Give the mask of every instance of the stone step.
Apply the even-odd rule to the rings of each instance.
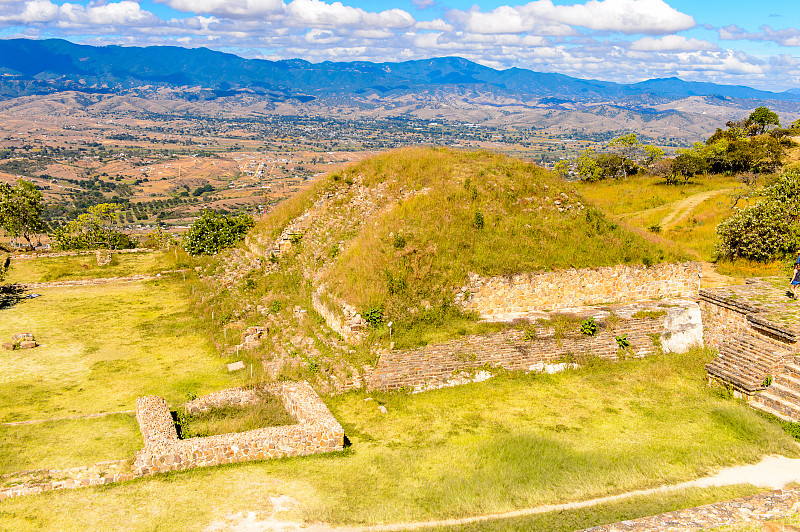
[[[800,405],[800,392],[797,391],[777,383],[773,383],[767,390],[773,395],[780,397],[791,403],[795,405]],[[798,410],[800,411],[800,406],[797,406]]]
[[[773,383],[783,386],[796,392],[800,394],[800,378],[784,371],[785,372],[780,373],[773,378]]]
[[[772,395],[767,390],[756,395],[749,405],[753,408],[760,411],[771,414],[787,422],[797,422],[800,417],[800,409],[795,405],[786,401],[779,397]]]
[[[796,379],[800,381],[800,366],[796,363],[786,363],[783,368],[783,373]]]

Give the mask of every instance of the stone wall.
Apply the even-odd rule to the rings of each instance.
[[[456,296],[456,302],[466,310],[477,312],[483,316],[497,321],[538,310],[551,310],[628,301],[641,301],[665,298],[695,298],[699,290],[701,267],[700,262],[677,264],[662,264],[649,267],[620,265],[611,267],[563,270],[498,277],[484,278],[471,273],[469,282]]]
[[[132,467],[133,473],[139,475],[271,458],[306,455],[323,452],[339,451],[343,449],[344,431],[307,382],[287,382],[264,388],[268,392],[274,393],[281,398],[286,409],[299,422],[293,425],[261,428],[247,432],[178,440],[174,425],[166,427],[166,418],[171,416],[163,399],[149,397],[137,399],[137,413],[146,447],[137,454]],[[222,405],[229,401],[241,402],[251,400],[252,390],[236,389],[223,394],[217,394],[211,399],[200,399],[191,406],[199,408],[209,404]]]
[[[97,463],[90,466],[84,466],[63,470],[43,470],[23,471],[4,475],[0,475],[0,501],[5,499],[63,489],[72,489],[84,487],[102,485],[130,480],[136,477],[130,470],[129,461],[124,460]]]
[[[710,290],[701,290],[699,296],[699,304],[701,308],[705,342],[706,346],[720,350],[724,341],[732,336],[741,334],[755,337],[759,340],[764,341],[795,354],[800,353],[800,347],[793,336],[770,322],[760,317],[761,310],[747,302],[721,296]]]
[[[345,341],[356,344],[362,341],[366,335],[366,329],[367,323],[357,312],[355,308],[341,301],[336,301],[330,296],[325,296],[325,286],[321,285],[312,295],[312,307],[325,321],[327,326],[340,335]],[[341,314],[330,308],[323,300],[323,296],[334,301],[332,302],[339,307]]]
[[[97,278],[33,283],[25,283],[21,285],[28,290],[46,288],[76,286],[89,286],[116,283],[127,283],[140,282],[158,279],[165,275],[176,273],[184,273],[188,270],[170,270],[155,274],[142,274],[126,277],[119,277]]]
[[[522,329],[512,328],[489,335],[474,335],[441,344],[426,346],[418,349],[389,351],[382,354],[375,369],[367,378],[367,388],[374,390],[388,390],[409,389],[421,391],[485,380],[499,369],[546,372],[560,371],[587,357],[595,356],[604,359],[619,359],[620,349],[615,337],[625,335],[631,346],[625,356],[643,357],[658,351],[677,332],[669,328],[671,324],[683,322],[675,316],[696,314],[698,310],[696,303],[684,301],[663,302],[664,307],[653,306],[651,311],[664,310],[649,317],[632,317],[640,306],[627,306],[616,310],[625,318],[599,319],[600,329],[594,337],[581,334],[577,327],[562,338],[556,338],[554,327],[534,327],[535,334],[527,339]],[[693,334],[691,343],[702,343],[702,334]],[[690,344],[685,344],[681,350],[688,348]]]
[[[23,260],[41,258],[52,258],[72,256],[91,255],[96,253],[95,249],[86,251],[68,251],[48,253],[34,253],[15,254],[11,256],[12,260]],[[108,250],[113,254],[142,253],[152,253],[158,250],[156,250],[145,248],[136,248],[132,249]]]
[[[136,415],[144,441],[144,448],[138,452],[132,464],[127,460],[103,462],[67,470],[47,470],[25,471],[0,476],[0,500],[54,490],[96,486],[125,481],[155,473],[253,460],[304,455],[342,450],[344,443],[343,429],[307,382],[287,382],[264,386],[260,391],[249,388],[235,388],[209,394],[184,405],[190,411],[205,411],[212,407],[253,403],[261,391],[279,395],[287,411],[299,422],[293,425],[264,428],[241,433],[179,440],[172,416],[165,400],[155,396],[137,398]]]

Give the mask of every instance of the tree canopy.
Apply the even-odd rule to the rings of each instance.
[[[244,214],[235,217],[225,216],[206,209],[201,215],[190,227],[184,236],[183,245],[185,250],[192,255],[203,254],[213,254],[242,240],[248,231],[254,224],[252,216]]]
[[[27,241],[30,249],[34,249],[33,238],[46,230],[42,217],[44,206],[41,192],[31,183],[20,179],[15,186],[0,182],[0,224],[10,237],[22,237]]]
[[[117,205],[112,203],[105,203],[90,207],[86,213],[79,215],[77,219],[70,222],[53,232],[54,247],[63,250],[108,248],[106,249],[126,249],[136,247],[136,240],[116,229],[115,224],[119,218]]]

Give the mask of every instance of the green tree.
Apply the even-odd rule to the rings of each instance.
[[[748,119],[748,122],[754,125],[753,131],[755,135],[761,134],[765,133],[770,125],[780,126],[779,117],[777,114],[766,107],[762,106],[755,109],[750,115]]]
[[[132,237],[123,233],[115,228],[115,224],[119,220],[118,205],[111,203],[105,203],[90,207],[86,213],[79,215],[77,219],[69,222],[64,226],[55,230],[53,236],[56,248],[61,250],[76,249],[97,249],[101,248],[116,249],[124,249],[136,247],[136,240]]]
[[[581,180],[592,182],[600,180],[602,176],[602,171],[596,159],[595,152],[592,148],[586,148],[579,156],[576,160],[576,172]]]
[[[184,249],[192,255],[203,254],[213,254],[242,240],[248,231],[254,224],[253,218],[245,214],[234,217],[225,216],[206,209],[201,215],[190,227],[184,236],[183,243]]]
[[[33,238],[46,230],[42,218],[44,206],[41,192],[31,183],[20,179],[16,185],[0,184],[0,224],[6,231],[9,236],[24,238],[28,243],[30,250],[34,249]]]

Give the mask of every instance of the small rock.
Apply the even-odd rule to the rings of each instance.
[[[385,406],[379,404],[378,409],[382,414],[387,414],[387,410]]]
[[[373,401],[373,398],[369,397],[367,398],[365,398],[364,401],[366,402]]]
[[[34,341],[30,340],[26,340],[21,342],[20,343],[20,348],[23,349],[28,349],[37,347],[38,344]]]
[[[233,363],[227,364],[228,372],[232,372],[245,369],[245,365],[243,361],[238,361]]]
[[[10,342],[5,342],[7,343],[2,343],[2,349],[7,350],[12,350],[15,348],[15,344]]]

